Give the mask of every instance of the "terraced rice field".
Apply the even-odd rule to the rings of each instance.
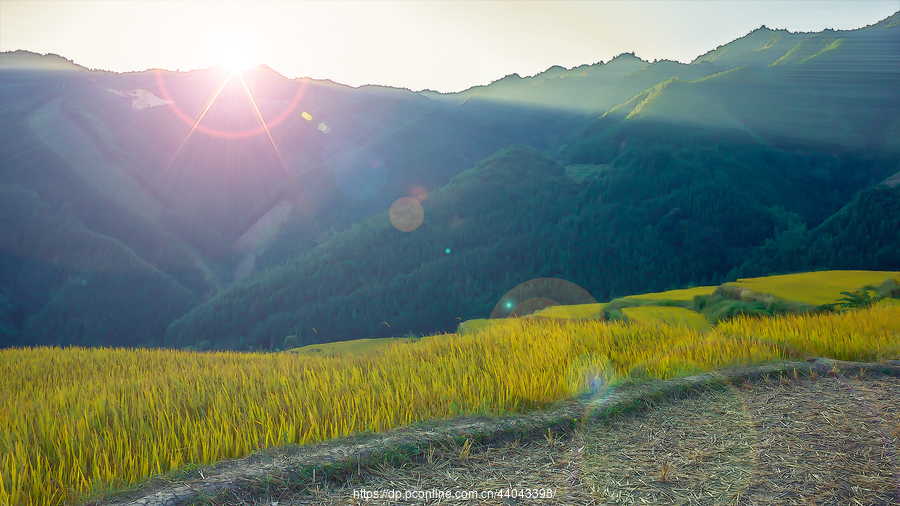
[[[858,290],[867,285],[878,285],[890,278],[900,278],[900,272],[892,271],[821,271],[747,279],[740,279],[729,285],[734,285],[751,290],[758,293],[768,294],[781,299],[816,305],[831,303],[842,297],[841,292]]]
[[[597,303],[595,304],[563,305],[549,307],[535,313],[533,317],[560,318],[576,319],[587,318],[594,318],[600,316],[603,310],[608,304],[606,303]]]
[[[210,464],[265,448],[291,444],[307,444],[366,431],[379,432],[393,427],[461,415],[520,414],[576,395],[595,385],[635,379],[666,379],[725,367],[818,357],[870,362],[900,357],[900,306],[886,304],[859,311],[764,318],[738,317],[703,332],[684,324],[534,318],[500,319],[475,335],[446,334],[411,345],[388,346],[371,355],[323,357],[289,353],[199,353],[177,350],[53,348],[0,349],[0,395],[9,409],[0,410],[0,504],[55,505],[70,503],[85,494],[135,483],[193,464]],[[662,309],[686,318],[684,309],[650,307],[633,314]]]
[[[703,286],[684,289],[671,290],[663,292],[634,295],[623,297],[627,300],[663,300],[686,301],[690,301],[697,295],[710,295],[716,290],[717,286]]]
[[[384,348],[394,344],[412,342],[412,340],[404,338],[379,338],[377,339],[363,339],[317,344],[305,346],[288,350],[289,353],[301,353],[313,355],[337,355],[360,354],[368,353],[378,349]]]
[[[643,306],[641,307],[627,307],[622,309],[622,313],[630,320],[639,321],[645,323],[662,323],[672,325],[680,325],[699,330],[705,330],[711,327],[703,315],[691,310],[680,307],[666,306]]]

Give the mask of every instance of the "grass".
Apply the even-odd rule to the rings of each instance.
[[[468,333],[475,333],[489,328],[499,320],[481,319],[473,319],[461,323],[459,329],[459,333],[463,334]]]
[[[739,312],[766,313],[765,309],[755,311],[752,304],[741,304],[728,300],[718,300],[718,307],[694,308],[699,318],[690,313],[691,303],[695,297],[711,297],[719,286],[703,286],[652,293],[625,296],[606,303],[549,306],[528,316],[544,318],[583,319],[616,319],[618,314],[632,320],[649,322],[682,321],[694,328],[705,329],[709,327],[709,322],[715,323],[723,314],[726,319]],[[814,306],[835,301],[843,291],[856,290],[868,284],[875,285],[884,284],[887,278],[900,278],[900,273],[887,271],[824,271],[747,279],[741,279],[734,283],[727,283],[721,286],[728,289],[741,288],[782,299],[779,307],[786,312],[800,312],[803,306]],[[367,339],[312,345],[289,351],[336,355],[352,353],[365,353],[388,346],[397,338]],[[462,322],[458,330],[461,333],[478,333],[501,321],[496,319],[475,319]],[[880,304],[900,304],[900,299],[886,299]],[[684,307],[687,312],[659,307]],[[653,305],[654,309],[634,309]]]
[[[632,107],[625,119],[630,119],[636,117],[643,112],[650,109],[652,102],[661,95],[664,91],[671,83],[680,81],[678,78],[673,76],[668,79],[653,86],[639,93],[626,102],[616,105],[601,116],[602,118],[620,109]]]
[[[748,67],[750,65],[745,65],[737,67],[727,70],[723,71],[713,74],[705,76],[690,82],[694,84],[709,80],[718,77],[720,77],[729,73],[742,70]]]
[[[818,52],[807,57],[802,60],[801,63],[804,63],[822,54],[840,47],[844,40],[844,38],[839,38],[830,42],[821,49]]]
[[[900,307],[892,304],[877,305],[870,311],[851,311],[813,317],[802,315],[788,315],[777,318],[764,319],[739,316],[729,321],[720,323],[716,328],[721,335],[753,335],[760,343],[770,343],[787,355],[798,358],[825,357],[850,361],[873,361],[900,356],[900,332],[893,330],[895,324],[888,323],[884,318],[893,318]]]
[[[231,485],[217,494],[215,504],[222,506],[269,506],[272,502],[336,506],[363,502],[352,495],[359,490],[493,490],[539,488],[552,491],[551,503],[576,506],[631,504],[738,504],[743,501],[776,506],[819,504],[894,504],[896,485],[891,453],[885,454],[885,431],[900,421],[894,408],[898,379],[882,375],[875,381],[857,379],[853,365],[840,364],[841,376],[810,380],[803,361],[797,378],[788,364],[725,371],[703,378],[655,382],[639,390],[619,389],[607,399],[610,407],[640,398],[634,410],[603,414],[582,404],[570,403],[512,419],[522,430],[489,429],[504,424],[505,420],[457,420],[424,428],[425,432],[393,431],[372,440],[372,450],[391,448],[399,435],[421,444],[396,465],[383,465],[379,458],[354,461],[351,473],[327,484],[322,480],[256,492],[235,483],[234,475],[214,477]],[[307,447],[273,461],[271,472],[285,476],[304,475],[309,454],[316,449]],[[483,423],[483,437],[456,430],[458,423]],[[865,405],[881,415],[875,418],[858,404],[863,397]],[[503,499],[496,497],[481,502],[501,504]],[[348,443],[334,441],[334,448],[346,448]],[[816,370],[827,370],[830,366],[816,362]],[[674,390],[675,384],[692,387]],[[659,396],[650,394],[658,390],[667,392]]]
[[[409,338],[379,338],[377,339],[363,339],[317,344],[309,345],[288,350],[287,353],[298,353],[323,356],[336,355],[365,354],[394,344],[403,343],[411,343],[417,340]]]

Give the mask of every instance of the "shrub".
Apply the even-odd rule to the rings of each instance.
[[[290,349],[294,348],[299,347],[299,338],[295,335],[289,335],[284,338],[283,343],[283,349]]]
[[[841,294],[846,296],[838,299],[837,303],[838,307],[849,309],[854,309],[867,308],[886,297],[883,295],[879,295],[873,296],[868,293],[871,291],[877,291],[873,286],[865,286],[863,289],[851,292],[841,292]]]
[[[693,299],[691,307],[694,311],[701,312],[705,309],[709,302],[709,297],[700,295],[695,295]]]

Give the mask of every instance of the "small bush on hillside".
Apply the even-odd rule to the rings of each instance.
[[[875,287],[871,286],[865,286],[863,289],[851,292],[841,292],[841,294],[845,296],[837,300],[837,306],[846,309],[857,309],[870,307],[886,297],[883,295],[877,295],[873,296],[868,293],[871,291],[876,291]]]
[[[709,302],[709,296],[697,295],[693,299],[691,305],[691,309],[697,312],[701,312],[705,309]]]
[[[299,346],[299,338],[295,335],[290,335],[285,337],[282,344],[283,344],[282,348],[286,350],[295,348]]]
[[[742,314],[746,314],[744,310],[744,305],[738,302],[726,302],[724,303],[716,304],[715,309],[707,314],[707,319],[712,323],[717,323],[721,321],[726,321],[732,319],[737,316]]]
[[[737,301],[729,299],[715,301],[706,301],[711,303],[705,306],[701,313],[705,315],[708,321],[713,324],[730,320],[738,316],[774,316],[808,312],[787,306],[775,301],[764,302],[750,301]]]
[[[824,314],[831,313],[835,313],[840,311],[838,307],[837,303],[830,303],[828,304],[824,304],[817,307],[815,311],[817,313]]]
[[[617,322],[627,322],[628,318],[622,313],[621,309],[615,308],[610,308],[608,307],[603,310],[604,321]]]
[[[886,298],[895,298],[900,299],[900,278],[892,278],[885,280],[882,284],[877,287],[877,293],[884,296]]]

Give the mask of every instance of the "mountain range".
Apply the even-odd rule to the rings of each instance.
[[[596,300],[749,276],[818,269],[900,270],[900,13],[860,30],[799,33],[761,28],[686,63],[644,61],[631,54],[571,69],[553,67],[533,77],[510,76],[451,95],[374,86],[353,88],[328,81],[285,78],[265,65],[235,74],[219,67],[182,73],[157,70],[121,74],[83,68],[62,57],[20,51],[0,53],[0,345],[162,346],[201,349],[275,349],[290,335],[299,344],[452,331],[460,321],[492,315],[505,294],[524,283],[556,288],[537,297],[560,303],[585,290]],[[581,288],[570,292],[539,280],[556,277]]]

